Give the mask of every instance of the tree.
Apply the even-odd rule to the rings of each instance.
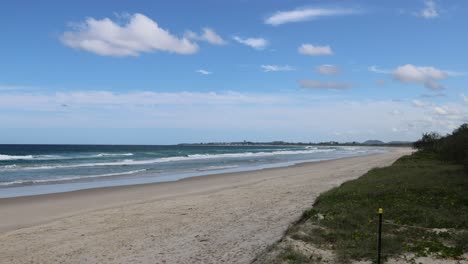
[[[468,124],[464,124],[455,130],[454,130],[452,134],[446,137],[441,140],[440,149],[440,153],[443,159],[453,161],[460,164],[464,164],[468,170]]]
[[[419,141],[414,142],[413,147],[421,151],[429,151],[433,152],[436,151],[437,144],[440,140],[442,138],[439,133],[433,132],[429,132],[431,133],[425,133]]]

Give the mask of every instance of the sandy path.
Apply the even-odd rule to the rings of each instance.
[[[249,263],[268,246],[280,238],[290,223],[297,219],[311,205],[318,194],[347,180],[358,177],[373,167],[389,165],[402,155],[409,153],[410,149],[394,149],[390,152],[376,155],[297,165],[292,167],[249,172],[216,175],[193,178],[171,183],[97,189],[60,194],[8,199],[0,199],[0,263]]]

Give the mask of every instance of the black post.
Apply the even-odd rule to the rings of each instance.
[[[380,264],[381,264],[381,243],[382,225],[382,221],[383,209],[381,208],[380,207],[378,211],[379,219],[378,237],[378,254],[377,263]]]

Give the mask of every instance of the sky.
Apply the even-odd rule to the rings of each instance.
[[[187,1],[118,0],[98,1],[42,1],[2,1],[0,15],[0,144],[19,144],[173,144],[185,142],[254,141],[281,140],[299,142],[384,140],[417,140],[423,132],[435,131],[445,135],[468,120],[468,35],[465,30],[468,23],[468,2],[460,0],[330,1],[275,0]]]

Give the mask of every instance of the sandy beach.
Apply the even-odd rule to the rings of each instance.
[[[288,225],[297,220],[305,209],[310,208],[315,198],[321,193],[348,180],[359,177],[371,168],[389,165],[401,156],[411,152],[410,148],[390,148],[388,153],[311,163],[304,163],[289,167],[237,173],[231,173],[190,178],[174,182],[94,189],[63,193],[24,197],[0,199],[0,263],[249,263],[269,245],[281,238]]]

